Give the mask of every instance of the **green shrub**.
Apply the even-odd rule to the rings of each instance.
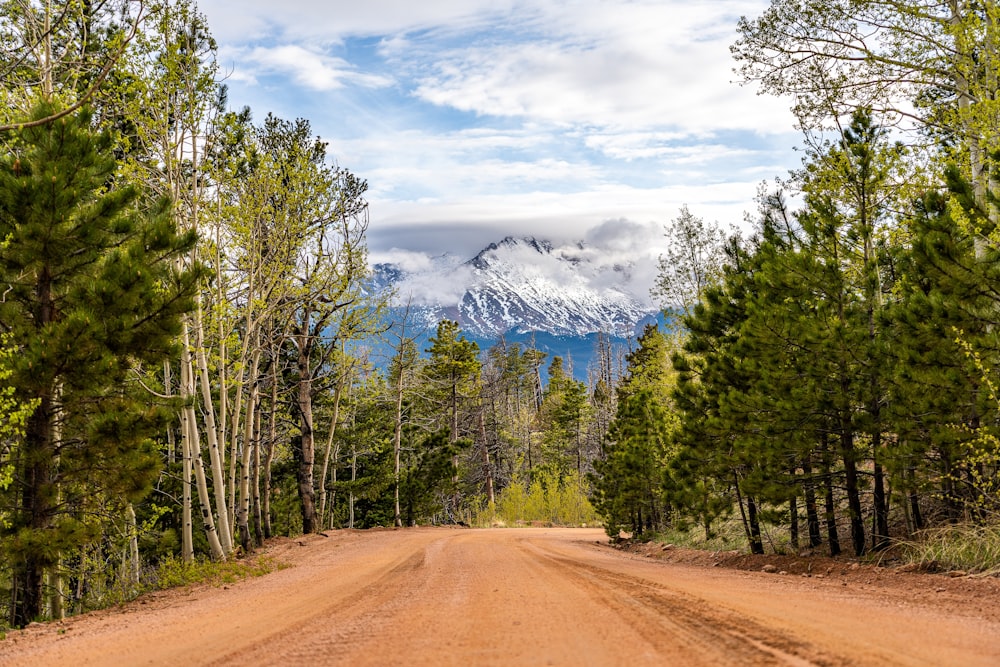
[[[509,525],[537,522],[568,526],[593,525],[599,524],[596,513],[588,498],[588,489],[584,481],[574,471],[561,479],[551,471],[541,470],[536,472],[530,484],[517,476],[500,494],[495,507],[480,514],[476,522],[480,525],[487,525],[499,521]]]

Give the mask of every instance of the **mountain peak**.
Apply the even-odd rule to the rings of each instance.
[[[472,266],[479,269],[486,269],[490,264],[490,258],[496,258],[498,253],[512,253],[521,249],[532,250],[542,255],[547,255],[553,253],[554,247],[551,242],[544,240],[538,240],[533,237],[521,237],[507,236],[503,240],[489,244],[467,263]]]
[[[582,245],[557,250],[551,242],[530,237],[509,236],[496,243],[491,243],[466,263],[434,263],[431,267],[416,274],[407,274],[384,264],[376,267],[377,275],[399,286],[401,294],[412,293],[415,303],[421,303],[427,323],[432,325],[444,317],[458,320],[463,329],[482,337],[498,337],[502,334],[541,331],[556,335],[580,336],[598,332],[627,336],[633,335],[637,324],[654,312],[629,293],[622,273],[596,263],[593,257],[584,255]]]

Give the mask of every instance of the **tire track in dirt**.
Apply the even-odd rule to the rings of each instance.
[[[546,551],[533,544],[523,546],[560,576],[571,577],[603,605],[614,610],[652,644],[663,647],[668,644],[680,644],[688,648],[692,659],[710,664],[768,665],[788,665],[796,667],[845,667],[858,664],[855,660],[842,659],[824,654],[814,646],[776,630],[762,625],[743,615],[721,608],[703,600],[641,578],[618,572]]]
[[[425,564],[427,547],[422,547],[356,591],[311,614],[294,625],[284,627],[278,632],[261,638],[206,664],[212,665],[249,664],[273,665],[274,654],[282,655],[282,664],[315,664],[320,656],[324,663],[338,662],[338,656],[347,651],[356,638],[380,634],[404,606],[412,595],[412,587],[410,583]]]

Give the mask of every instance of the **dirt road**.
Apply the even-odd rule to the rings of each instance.
[[[1000,617],[995,610],[996,581],[969,584],[960,594],[933,588],[940,576],[900,574],[883,583],[826,573],[822,578],[759,573],[665,562],[608,548],[602,531],[586,529],[530,529],[474,530],[421,528],[396,531],[336,532],[272,546],[272,554],[292,567],[223,588],[200,587],[151,595],[124,607],[11,633],[0,644],[0,665],[630,665],[1000,665]]]

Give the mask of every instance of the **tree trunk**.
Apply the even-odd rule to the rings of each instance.
[[[328,493],[326,481],[329,470],[329,466],[333,449],[333,442],[335,437],[337,424],[339,420],[339,414],[340,404],[344,383],[347,379],[341,379],[337,384],[335,389],[333,411],[328,437],[325,448],[323,462],[320,479],[320,507],[318,516],[321,529],[327,527],[326,516]]]
[[[834,557],[840,554],[841,550],[837,528],[835,509],[833,479],[826,453],[824,452],[823,472],[825,495],[825,517],[827,530],[830,555]]]
[[[352,439],[351,452],[351,489],[348,496],[349,514],[348,528],[353,529],[355,520],[355,506],[354,484],[357,478],[357,453],[354,441]]]
[[[128,570],[129,582],[132,591],[137,591],[140,580],[140,561],[138,543],[138,529],[136,515],[132,503],[127,503],[126,508],[126,520],[128,531],[129,542],[128,561],[129,566]]]
[[[268,438],[266,446],[263,473],[262,509],[263,529],[264,539],[270,539],[273,535],[271,518],[272,470],[272,465],[275,443],[277,435],[277,404],[278,396],[276,351],[272,351],[272,373],[271,398],[269,407]]]
[[[254,538],[257,546],[263,546],[264,542],[261,500],[260,495],[261,473],[260,475],[261,463],[261,445],[260,438],[262,422],[261,410],[259,407],[255,412],[255,417],[256,421],[255,430],[258,439],[254,448],[253,479],[251,487],[252,493],[253,521],[253,526]]]
[[[52,438],[52,425],[53,403],[51,395],[47,394],[41,397],[38,406],[27,421],[25,432],[25,451],[23,455],[27,460],[21,505],[21,524],[38,535],[50,527],[54,509],[49,501],[51,494],[54,452]],[[43,602],[43,587],[46,569],[52,565],[37,549],[26,549],[22,558],[14,559],[12,564],[14,591],[11,620],[14,627],[23,627],[35,620],[41,615]]]
[[[398,375],[396,386],[393,442],[394,468],[393,484],[394,488],[394,524],[397,528],[402,526],[399,491],[400,483],[400,473],[401,441],[403,418],[402,410],[403,398],[403,356],[402,349],[403,343],[401,339],[400,346]]]
[[[21,500],[14,517],[14,528],[25,528],[34,533],[33,538],[37,539],[51,526],[54,515],[56,440],[54,421],[56,410],[56,386],[49,385],[39,392],[37,406],[28,419],[25,426],[23,451],[20,456],[24,462],[23,475]],[[43,602],[43,588],[46,569],[54,564],[37,546],[30,546],[11,564],[13,590],[11,618],[13,627],[24,627],[41,615]],[[52,293],[52,279],[48,267],[41,267],[35,289],[37,299],[33,314],[38,330],[56,320],[55,298]]]
[[[228,554],[232,549],[233,544],[226,493],[226,479],[222,452],[220,448],[219,435],[216,419],[204,342],[201,303],[199,298],[195,325],[196,343],[195,348],[201,392],[203,412],[205,419],[206,434],[208,443],[216,507],[218,536],[224,552]]]
[[[853,432],[844,419],[840,440],[841,444],[841,453],[845,471],[845,489],[847,496],[850,518],[852,545],[856,556],[864,555],[866,548],[866,541],[858,483]]]
[[[482,409],[480,409],[478,419],[479,431],[482,450],[483,467],[487,494],[487,499],[490,507],[494,507],[496,502],[492,469],[487,441],[485,422]]]
[[[882,551],[890,545],[890,539],[888,521],[888,506],[883,469],[878,460],[879,437],[877,433],[873,443],[875,447],[875,460],[873,470],[873,501],[874,505],[873,528],[873,550]]]
[[[252,453],[256,450],[259,444],[258,434],[254,430],[256,423],[255,413],[259,400],[258,394],[259,390],[258,375],[261,354],[260,347],[256,346],[252,355],[251,368],[249,379],[250,385],[250,394],[246,404],[246,413],[244,417],[244,427],[243,450],[241,459],[238,522],[240,537],[240,542],[245,554],[253,551],[253,540],[250,528],[250,486]]]
[[[185,321],[182,335],[183,343],[181,369],[181,396],[187,398],[181,423],[187,428],[182,435],[182,445],[185,458],[191,461],[191,466],[194,470],[202,516],[202,521],[213,560],[226,561],[226,553],[220,542],[211,508],[211,502],[206,479],[193,402],[195,392],[192,363],[189,345],[188,325]]]
[[[764,551],[758,514],[758,509],[755,497],[747,495],[746,500],[749,525],[751,554],[764,554]]]
[[[314,427],[312,409],[312,379],[310,357],[312,345],[309,339],[309,319],[306,315],[299,336],[297,363],[298,377],[296,402],[299,415],[300,434],[297,439],[298,443],[297,480],[301,506],[303,534],[309,534],[316,531],[315,519],[316,515],[314,473],[315,456]]]
[[[790,543],[793,549],[798,551],[799,547],[799,521],[797,496],[793,496],[789,501],[790,535]]]
[[[181,410],[181,446],[182,468],[182,545],[181,554],[183,563],[192,563],[194,558],[192,507],[192,458],[186,445],[188,429],[187,422],[187,410]]]
[[[807,458],[802,467],[805,479],[804,484],[804,499],[806,511],[809,540],[809,546],[812,548],[819,546],[822,542],[820,523],[818,512],[815,487],[816,486],[811,463]]]

